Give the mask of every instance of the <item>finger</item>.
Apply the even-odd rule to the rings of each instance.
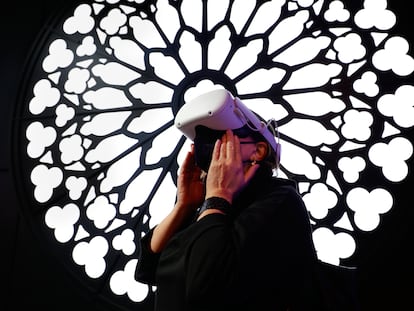
[[[222,147],[222,140],[221,142],[218,138],[215,143],[213,151],[212,160],[218,161],[216,160],[218,160],[220,156],[220,152]]]
[[[191,152],[188,152],[182,164],[180,169],[180,173],[183,173],[191,169],[191,164],[193,161],[193,154],[192,156]]]
[[[226,136],[227,144],[226,156],[231,159],[234,159],[235,152],[234,137],[232,130],[228,129],[226,132]]]
[[[234,158],[237,163],[242,162],[241,156],[241,152],[240,141],[238,136],[234,135]]]
[[[228,142],[227,135],[227,130],[222,136],[221,143],[220,156],[223,158],[225,158],[227,155]]]
[[[240,140],[238,136],[233,134],[232,132],[232,137],[233,155],[233,159],[238,163],[240,162],[241,164],[241,153]]]

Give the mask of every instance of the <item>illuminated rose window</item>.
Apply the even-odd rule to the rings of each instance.
[[[396,16],[387,7],[386,0],[362,0],[357,7],[348,7],[344,1],[285,0],[267,1],[235,0],[197,0],[169,1],[97,0],[80,4],[57,21],[38,44],[38,53],[28,70],[20,107],[16,112],[15,130],[16,176],[26,202],[25,210],[39,232],[54,248],[65,265],[98,294],[124,305],[145,303],[156,289],[135,281],[134,272],[139,259],[139,238],[162,219],[174,205],[178,167],[190,144],[173,125],[174,116],[183,102],[211,89],[226,88],[265,118],[278,119],[282,157],[278,176],[297,180],[312,221],[314,242],[321,260],[335,264],[351,264],[358,251],[358,235],[367,234],[380,226],[382,217],[394,207],[396,201],[390,188],[408,177],[408,161],[413,153],[413,145],[404,133],[414,126],[414,87],[408,78],[414,70],[414,60],[409,54],[409,44],[404,38],[389,33],[396,23]],[[387,80],[387,91],[381,88]]]

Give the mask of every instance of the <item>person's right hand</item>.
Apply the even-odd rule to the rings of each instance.
[[[193,145],[190,152],[188,152],[182,164],[178,178],[177,185],[177,201],[176,206],[187,209],[194,210],[200,206],[204,200],[205,192],[205,186],[200,178],[202,170],[195,164],[194,151]]]

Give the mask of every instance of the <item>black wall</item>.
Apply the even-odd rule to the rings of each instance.
[[[10,159],[10,133],[12,113],[26,58],[37,35],[49,17],[60,7],[75,0],[42,0],[23,3],[19,1],[12,1],[0,12],[0,36],[1,40],[0,51],[0,190],[1,203],[0,208],[0,273],[2,286],[0,292],[0,310],[41,310],[45,311],[52,310],[109,310],[109,308],[89,294],[72,279],[47,249],[42,246],[42,241],[35,239],[20,212],[11,176]],[[413,279],[414,275],[412,265],[414,257],[411,253],[413,248],[414,210],[412,198],[407,197],[402,204],[383,219],[382,226],[370,236],[363,241],[364,248],[363,257],[360,261],[360,291],[363,310],[414,310],[414,304],[410,296],[414,293]],[[398,15],[397,30],[414,45],[414,31],[410,25],[412,13],[406,6],[408,1],[400,0],[389,0],[389,7]],[[409,54],[414,55],[412,46]]]
[[[42,244],[42,241],[36,240],[20,212],[16,195],[11,176],[10,160],[10,133],[13,109],[26,59],[33,44],[38,34],[53,13],[64,5],[70,4],[73,0],[48,0],[44,1],[9,1],[7,7],[4,2],[0,14],[0,36],[1,40],[0,51],[0,188],[1,203],[0,208],[0,276],[1,281],[0,300],[0,310],[69,310],[106,310],[92,297],[73,280]]]

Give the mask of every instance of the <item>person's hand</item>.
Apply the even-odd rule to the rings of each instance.
[[[232,130],[227,130],[222,139],[217,141],[214,148],[212,159],[207,175],[206,186],[206,199],[215,196],[223,198],[232,203],[235,194],[242,190],[250,180],[260,165],[255,164],[250,166],[245,170],[242,162],[239,138],[233,134]]]
[[[194,150],[193,145],[190,152],[188,152],[181,166],[178,178],[177,185],[177,201],[176,206],[187,209],[194,210],[200,206],[204,199],[205,193],[205,187],[204,183],[200,179],[201,174],[201,170],[195,163],[194,154]]]

